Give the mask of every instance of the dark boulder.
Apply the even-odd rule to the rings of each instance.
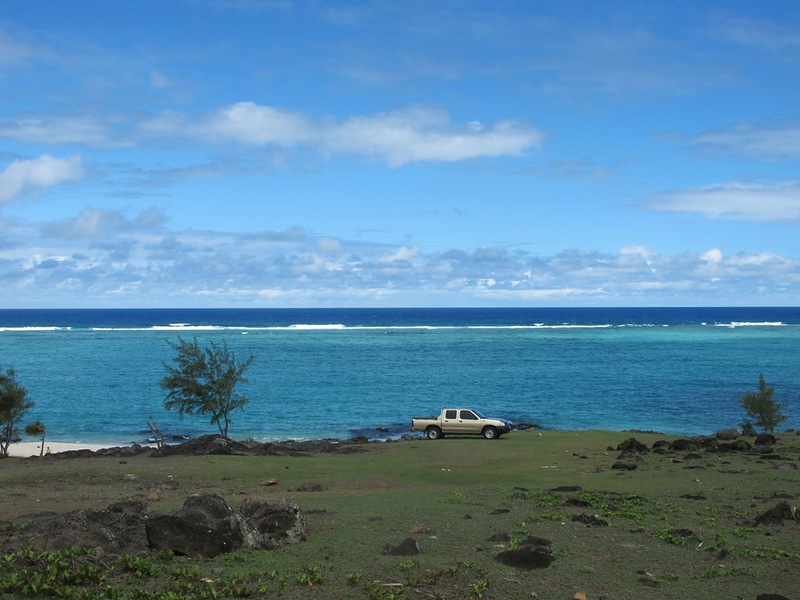
[[[292,543],[306,539],[307,532],[305,519],[296,504],[283,500],[272,502],[266,502],[246,499],[240,508],[240,513],[259,533],[275,540]]]
[[[168,550],[180,555],[196,558],[212,558],[219,555],[242,547],[241,540],[230,539],[221,533],[207,526],[176,515],[158,515],[149,520],[146,527],[149,546],[157,550]]]
[[[624,441],[617,446],[615,450],[625,453],[638,453],[640,454],[649,452],[648,446],[632,437]]]
[[[771,446],[776,444],[776,437],[772,434],[767,433],[763,433],[756,436],[754,444],[760,446]]]
[[[384,554],[396,556],[414,556],[420,554],[421,551],[417,540],[413,538],[407,538],[396,546],[385,549]]]
[[[11,533],[4,541],[4,549],[11,551],[29,546],[40,551],[65,550],[74,546],[98,550],[105,554],[135,554],[146,549],[145,520],[149,507],[146,501],[116,502],[105,509],[82,509],[63,514],[43,513],[32,516],[25,526]]]
[[[671,442],[669,446],[669,450],[674,451],[682,452],[683,451],[692,451],[697,450],[700,446],[697,440],[683,438],[679,438]]]
[[[619,461],[618,461],[612,465],[612,469],[616,470],[631,471],[637,469],[637,464]]]
[[[576,522],[582,523],[588,526],[603,527],[609,526],[609,522],[594,515],[590,515],[584,513],[572,517],[571,521]]]
[[[178,554],[196,558],[212,558],[220,554],[244,548],[257,549],[276,549],[281,539],[296,541],[305,537],[305,522],[296,505],[284,501],[272,502],[245,501],[242,511],[234,511],[221,496],[215,494],[193,495],[188,498],[181,509],[172,515],[160,515],[149,518],[146,524],[147,541],[153,549],[170,550]]]
[[[551,547],[547,546],[524,546],[517,549],[503,551],[495,556],[495,560],[505,565],[520,569],[527,570],[540,569],[549,567],[554,560],[554,553]]]
[[[800,513],[786,501],[782,501],[755,518],[753,523],[757,526],[762,525],[782,525],[785,520],[800,520]]]
[[[730,441],[737,440],[740,436],[739,430],[735,429],[726,429],[716,432],[715,437],[719,440]]]
[[[249,449],[247,445],[217,434],[202,436],[189,440],[184,443],[175,445],[166,445],[152,452],[151,456],[156,458],[179,455],[222,455],[245,454],[249,453]]]
[[[706,447],[706,452],[716,453],[735,452],[746,452],[752,450],[752,445],[744,439],[740,439],[732,442],[721,442],[711,446]]]
[[[556,492],[572,493],[584,491],[582,487],[578,485],[566,485],[564,486],[560,486],[555,488],[551,488],[547,491]]]

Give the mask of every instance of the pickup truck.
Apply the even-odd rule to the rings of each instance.
[[[450,434],[459,435],[482,435],[487,439],[495,439],[511,430],[511,424],[505,420],[485,417],[476,410],[459,408],[458,409],[444,408],[439,416],[412,418],[411,431],[425,432],[429,439],[438,439]]]

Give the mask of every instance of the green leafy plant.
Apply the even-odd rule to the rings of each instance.
[[[742,427],[745,431],[754,429],[754,425],[766,432],[773,432],[776,427],[786,420],[786,416],[782,414],[784,406],[774,399],[774,388],[766,385],[763,374],[759,374],[759,390],[755,392],[746,392],[741,395],[740,404],[747,414],[748,418],[742,423]]]
[[[305,585],[312,588],[315,585],[323,583],[327,577],[320,566],[312,566],[310,567],[303,567],[296,578],[296,582],[301,585]]]
[[[480,579],[469,583],[469,588],[471,593],[471,597],[478,598],[483,598],[488,590],[489,586],[489,581],[486,579]]]

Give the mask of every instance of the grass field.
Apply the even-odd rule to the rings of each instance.
[[[272,551],[241,551],[202,561],[159,553],[101,562],[105,573],[78,585],[57,583],[62,596],[89,598],[421,598],[572,599],[584,594],[587,599],[755,598],[762,593],[780,594],[794,600],[800,587],[800,521],[786,520],[782,525],[754,526],[753,519],[782,500],[795,505],[800,494],[800,435],[780,434],[773,458],[750,452],[709,453],[701,450],[641,454],[634,471],[612,469],[620,452],[612,449],[632,435],[649,446],[664,436],[637,432],[514,432],[494,442],[472,437],[365,444],[363,453],[317,454],[305,457],[199,456],[60,459],[7,459],[0,461],[1,517],[10,529],[24,527],[26,513],[103,507],[118,500],[149,497],[154,490],[160,499],[151,502],[150,513],[175,511],[193,493],[217,492],[236,508],[244,498],[288,499],[299,505],[308,522],[308,540]],[[507,566],[494,559],[499,552],[520,547],[530,535],[550,540],[554,559],[547,568],[527,570]],[[9,587],[9,578],[61,559],[69,569],[70,558],[6,555],[0,572],[7,597],[27,595],[21,587]],[[415,538],[422,552],[414,556],[394,556],[383,552],[408,538]],[[320,484],[321,492],[294,491],[307,483]],[[266,479],[277,479],[277,485],[261,486]],[[39,597],[58,593],[39,589]],[[571,520],[582,514],[589,523]]]

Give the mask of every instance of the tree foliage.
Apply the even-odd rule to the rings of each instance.
[[[17,426],[21,421],[26,413],[34,406],[33,402],[27,399],[27,390],[18,383],[14,369],[8,369],[4,372],[0,369],[0,456],[7,457],[9,453],[9,447],[17,433]]]
[[[40,457],[44,454],[45,443],[46,429],[45,425],[38,419],[35,421],[25,426],[25,434],[34,437],[41,437]]]
[[[217,425],[221,434],[227,438],[231,412],[243,409],[249,400],[244,396],[236,395],[235,390],[237,384],[247,382],[244,374],[255,359],[252,355],[244,362],[238,360],[224,342],[221,346],[211,341],[207,347],[201,347],[195,337],[192,341],[187,341],[179,337],[177,343],[167,342],[177,354],[173,359],[174,366],[163,363],[168,373],[161,381],[161,387],[168,391],[163,404],[167,410],[177,409],[181,419],[185,414],[210,415],[210,423]]]
[[[753,424],[767,432],[771,432],[787,418],[782,412],[783,406],[774,399],[774,388],[766,385],[763,374],[759,374],[759,391],[744,392],[741,396],[740,403],[749,418],[741,424],[744,431],[753,430]]]

